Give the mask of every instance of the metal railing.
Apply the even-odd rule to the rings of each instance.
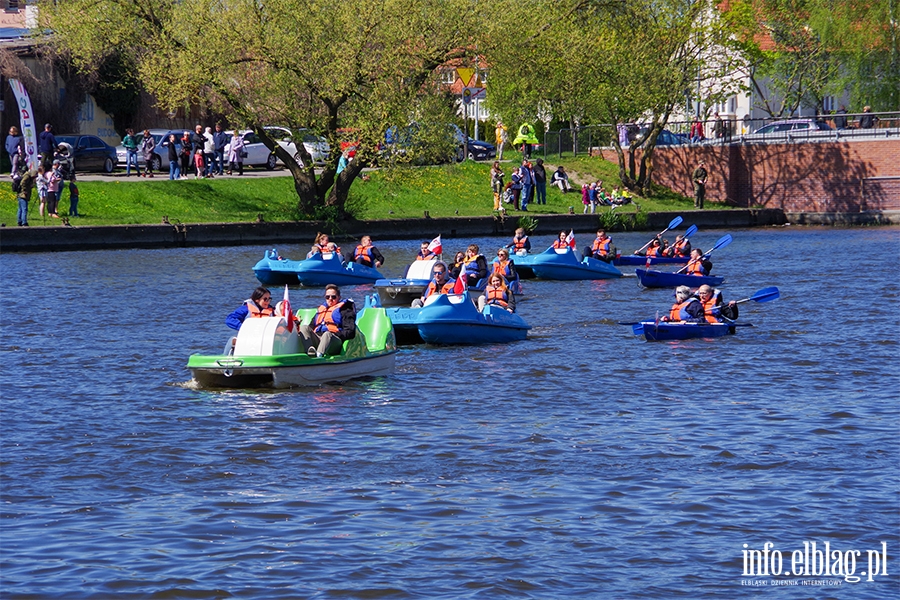
[[[816,142],[845,141],[855,139],[876,139],[900,136],[900,112],[829,114],[780,118],[738,119],[726,114],[721,120],[714,119],[682,121],[669,121],[657,140],[657,146],[689,145]],[[616,126],[606,124],[562,129],[544,133],[543,156],[570,154],[587,154],[593,149],[612,147],[614,135],[623,147],[646,136],[650,126],[645,123],[629,123]]]

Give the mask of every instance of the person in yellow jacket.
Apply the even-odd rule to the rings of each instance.
[[[513,142],[513,146],[518,147],[521,143],[522,147],[523,158],[530,159],[532,153],[533,145],[539,143],[534,128],[531,124],[526,122],[519,127],[517,135]]]
[[[497,160],[503,160],[503,149],[508,140],[508,131],[506,126],[500,121],[498,121],[495,130],[496,156]]]

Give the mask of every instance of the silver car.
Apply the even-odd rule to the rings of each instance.
[[[268,126],[264,128],[268,134],[292,156],[301,167],[305,167],[297,150],[294,140],[298,138],[302,140],[303,145],[312,158],[315,164],[321,164],[326,161],[330,152],[330,147],[326,139],[321,136],[315,135],[305,128],[299,129],[293,134],[289,128],[277,126]]]
[[[152,171],[161,171],[163,164],[168,164],[168,159],[167,148],[161,146],[161,142],[166,139],[171,130],[154,128],[149,130],[155,141],[154,155],[151,164]],[[127,152],[124,146],[121,144],[115,147],[117,159],[117,166],[120,168],[126,168]],[[143,130],[134,134],[137,145],[137,160],[139,167],[143,167],[144,163],[143,153],[140,150],[143,139]],[[177,138],[181,137],[181,130],[175,131],[173,129],[172,133],[177,133]]]

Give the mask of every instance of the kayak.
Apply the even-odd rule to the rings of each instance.
[[[383,308],[367,304],[357,315],[357,333],[353,339],[345,341],[342,353],[335,356],[311,357],[302,351],[302,341],[295,328],[288,332],[284,317],[251,318],[245,320],[236,336],[229,338],[225,353],[218,355],[191,355],[187,365],[195,381],[202,387],[239,389],[256,388],[282,388],[318,385],[357,378],[387,375],[394,371],[397,348],[391,323]],[[316,309],[297,310],[297,315],[305,323],[311,322],[316,313]]]
[[[707,276],[702,276],[663,272],[659,271],[642,269],[637,268],[635,271],[641,285],[646,288],[672,288],[682,285],[686,285],[692,288],[696,288],[703,285],[717,286],[723,283],[725,277]]]
[[[552,247],[538,254],[513,257],[514,263],[520,278],[535,278],[550,280],[590,280],[618,278],[623,276],[622,272],[610,264],[588,257],[579,260],[575,252],[570,249],[556,249]]]
[[[424,307],[415,308],[397,307],[388,307],[386,311],[392,322],[398,343],[403,344],[421,343],[471,345],[498,343],[504,343],[526,339],[527,331],[531,328],[521,317],[516,314],[495,306],[486,306],[483,312],[479,312],[468,292],[461,294],[445,294],[433,295],[427,299]]]
[[[343,262],[339,254],[332,253],[316,254],[311,257],[301,261],[279,258],[276,249],[266,251],[265,257],[253,267],[256,277],[263,285],[276,285],[293,284],[298,281],[304,286],[324,286],[328,284],[343,285],[360,285],[371,284],[384,276],[376,269],[353,262]]]
[[[633,326],[633,333],[638,336],[643,335],[646,341],[658,341],[681,340],[697,338],[714,338],[734,334],[736,326],[752,326],[745,323],[736,324],[722,323],[693,323],[644,321]]]
[[[611,263],[617,266],[639,266],[647,264],[647,257],[638,255],[618,255]],[[687,264],[690,258],[689,256],[676,256],[672,257],[650,257],[650,264]]]

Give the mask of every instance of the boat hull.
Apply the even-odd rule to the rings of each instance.
[[[485,307],[484,312],[479,312],[467,293],[460,295],[440,295],[423,307],[416,318],[418,333],[424,342],[434,344],[461,345],[474,345],[512,342],[526,339],[530,327],[520,316],[498,307],[490,306]]]
[[[693,323],[674,323],[647,321],[634,326],[633,331],[636,335],[643,335],[646,341],[660,341],[681,340],[699,338],[715,338],[735,334],[735,328],[734,324],[716,323],[703,323],[699,324]]]
[[[422,310],[421,307],[413,308],[406,306],[402,307],[394,306],[390,306],[385,309],[386,314],[391,320],[393,327],[396,343],[400,345],[405,345],[420,344],[424,342],[419,333],[417,319]]]
[[[296,278],[303,286],[318,287],[333,284],[340,286],[369,285],[384,277],[380,272],[373,268],[364,266],[354,262],[349,262],[345,264],[340,260],[339,255],[334,255],[329,258],[323,258],[320,253],[298,263],[296,271]]]
[[[192,356],[189,365],[193,378],[203,387],[241,389],[307,387],[331,383],[340,383],[351,379],[389,375],[395,370],[396,351],[354,359],[343,359],[339,356],[333,357],[311,358],[303,354],[289,355],[278,357],[251,357],[256,358],[276,358],[281,359],[276,363],[265,364],[245,358],[220,356],[216,357]]]
[[[513,257],[515,267],[521,278],[529,278],[534,277],[547,280],[593,280],[619,278],[624,275],[613,265],[586,256],[580,262],[574,252],[570,250],[558,250],[551,248],[539,254]]]
[[[638,255],[620,255],[613,260],[613,264],[617,266],[639,266],[647,264],[647,257]],[[690,257],[650,257],[650,265],[659,264],[687,264]]]
[[[701,276],[671,273],[642,269],[636,269],[635,272],[642,286],[648,288],[670,288],[682,285],[686,285],[692,288],[696,288],[702,285],[709,285],[714,287],[723,283],[725,277],[705,276]]]
[[[270,286],[293,285],[297,283],[297,267],[301,261],[297,261],[285,259],[279,260],[266,257],[258,262],[253,268],[254,274],[261,284]]]

